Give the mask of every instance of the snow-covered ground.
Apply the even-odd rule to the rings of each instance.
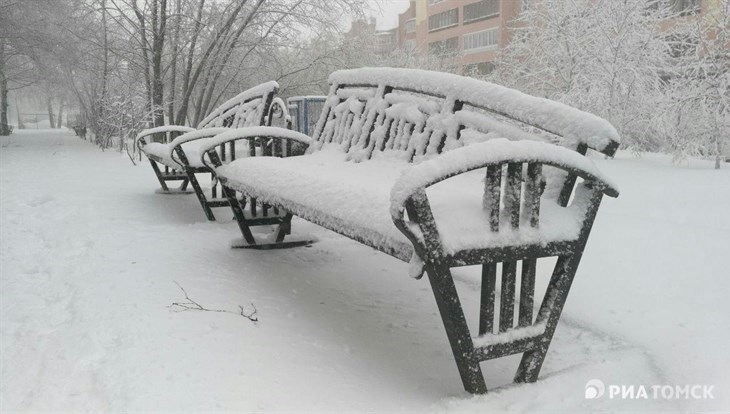
[[[0,404],[2,411],[48,410],[285,411],[337,412],[382,411],[621,411],[626,410],[729,411],[730,403],[730,167],[716,172],[703,160],[672,166],[666,156],[650,155],[637,159],[626,153],[612,161],[596,159],[598,166],[621,186],[621,197],[604,201],[539,382],[526,385],[511,385],[517,357],[482,363],[491,393],[478,397],[464,393],[427,281],[408,278],[407,265],[311,224],[295,220],[294,228],[320,239],[313,247],[275,251],[231,250],[228,245],[239,233],[228,212],[218,209],[219,222],[207,222],[194,196],[155,195],[156,181],[147,163],[133,167],[126,155],[101,151],[71,134],[54,131],[20,131],[0,141]],[[585,399],[585,385],[592,378],[609,385],[646,386],[649,399],[608,398]],[[711,385],[713,399],[652,399],[651,385]],[[258,324],[232,313],[176,312],[168,306],[185,298],[176,282],[204,307],[234,311],[257,309]],[[455,270],[469,317],[477,317],[477,268]]]

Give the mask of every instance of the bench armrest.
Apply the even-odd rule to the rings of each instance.
[[[238,140],[248,140],[260,138],[264,138],[294,141],[308,146],[311,142],[311,138],[304,134],[291,130],[282,128],[265,126],[257,126],[255,127],[248,127],[233,129],[227,131],[219,134],[201,146],[201,161],[211,170],[221,165],[220,160],[216,157],[211,156],[215,152],[215,148],[221,145]],[[208,153],[208,159],[205,158]]]
[[[147,144],[144,138],[150,135],[161,133],[178,132],[185,133],[197,130],[197,129],[189,127],[173,125],[167,125],[163,126],[153,128],[146,129],[137,134],[135,138],[135,145],[140,149]]]
[[[471,145],[450,151],[406,169],[392,187],[390,195],[391,203],[390,211],[394,223],[398,229],[416,245],[421,243],[421,238],[432,237],[432,244],[438,244],[438,231],[435,225],[426,193],[426,188],[441,181],[472,170],[509,163],[534,163],[556,167],[582,178],[587,186],[599,194],[617,197],[619,193],[616,185],[601,173],[589,158],[569,149],[548,143],[529,141],[512,141],[505,139],[496,139],[485,142]],[[409,219],[420,227],[421,236],[417,237],[413,224],[407,224],[403,215],[406,210],[409,214]]]
[[[420,190],[456,175],[477,169],[508,162],[534,162],[563,169],[575,174],[587,181],[592,181],[604,194],[616,198],[619,194],[617,186],[597,169],[592,161],[579,153],[556,145],[533,141],[512,141],[505,139],[495,139],[485,142],[471,145],[447,152],[437,157],[413,166],[403,172],[392,188],[391,193],[391,214],[395,217],[402,213],[407,199]]]
[[[169,145],[169,156],[177,163],[184,167],[188,162],[180,159],[179,151],[182,149],[178,149],[182,144],[200,139],[213,137],[219,134],[230,130],[230,128],[222,127],[214,127],[212,128],[205,128],[197,130],[193,130],[185,133],[175,138]]]

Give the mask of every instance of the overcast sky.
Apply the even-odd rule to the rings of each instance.
[[[371,15],[377,19],[377,29],[390,29],[397,26],[398,18],[398,14],[401,13],[407,9],[409,4],[409,0],[368,0],[371,5],[372,10]]]

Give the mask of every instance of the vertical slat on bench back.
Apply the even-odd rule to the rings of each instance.
[[[376,87],[355,87],[341,88],[337,85],[333,85],[318,122],[313,137],[313,143],[308,151],[316,151],[326,146],[333,145],[339,146],[345,152],[356,146],[360,139],[370,128],[376,114],[374,106],[379,100],[375,99],[378,95],[382,96],[382,90],[379,91]]]
[[[407,161],[411,161],[414,153],[426,151],[428,137],[434,132],[427,127],[427,120],[432,116],[439,114],[442,110],[443,102],[433,97],[418,94],[411,91],[405,91],[388,88],[388,93],[384,95],[384,106],[373,130],[368,148],[368,156],[375,158],[387,155]]]
[[[501,185],[502,169],[501,165],[492,165],[486,168],[485,186],[483,198],[483,209],[487,212],[490,225],[490,229],[493,233],[499,231],[500,215]]]
[[[490,224],[490,232],[516,231],[523,227],[537,228],[539,224],[540,202],[543,191],[542,165],[534,162],[507,162],[503,164],[490,165],[486,169],[483,202],[483,210]],[[533,325],[533,311],[536,265],[536,258],[528,258],[520,262],[512,260],[501,263],[501,292],[497,326],[500,333],[515,327],[514,319],[515,311],[518,310],[517,326],[522,327]],[[480,308],[479,334],[494,333],[495,304],[494,295],[496,281],[497,263],[489,262],[482,265],[482,302]],[[521,269],[519,285],[519,298],[517,301],[517,283],[518,265]]]
[[[240,128],[252,126],[260,126],[265,125],[265,119],[268,113],[273,100],[274,96],[278,91],[278,84],[275,82],[267,82],[249,89],[239,94],[220,105],[198,124],[198,129],[212,127],[221,127]],[[235,142],[230,142],[227,149],[221,146],[221,157],[222,161],[227,161],[234,160],[236,156]]]
[[[349,159],[356,161],[387,155],[413,162],[418,162],[459,147],[494,138],[538,140],[556,143],[584,154],[589,148],[611,156],[617,150],[619,137],[612,125],[598,117],[558,103],[526,95],[514,90],[473,79],[448,74],[406,69],[378,68],[365,68],[334,72],[330,78],[332,88],[324,111],[313,137],[315,142],[309,151],[315,151],[332,142],[341,144]],[[575,177],[547,167],[542,173],[548,178],[545,194],[565,207],[577,183]],[[361,114],[338,112],[348,108],[341,104],[350,97],[343,94],[348,90],[370,91],[368,96],[362,94],[357,98],[364,110]],[[427,115],[425,123],[419,123],[420,113]],[[427,109],[428,105],[435,105],[438,110]]]
[[[433,116],[445,111],[453,113],[453,101],[450,105],[441,97],[425,95],[412,91],[396,90],[386,85],[356,85],[333,85],[313,137],[314,143],[309,151],[316,151],[324,147],[335,144],[349,154],[349,158],[358,161],[387,154],[412,162],[414,154],[436,154],[443,145],[443,131],[430,127],[427,121]]]
[[[247,90],[239,94],[220,105],[198,124],[197,129],[212,127],[224,127],[238,128],[250,126],[257,126],[264,125],[264,121],[274,96],[278,91],[278,84],[275,82],[267,82]]]

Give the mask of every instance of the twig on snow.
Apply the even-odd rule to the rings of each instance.
[[[182,302],[174,302],[167,307],[172,309],[176,312],[195,311],[201,311],[225,313],[229,313],[239,315],[253,322],[258,322],[257,309],[252,302],[251,305],[254,311],[247,313],[243,306],[239,305],[239,312],[236,312],[225,309],[212,309],[204,307],[190,297],[187,292],[178,282],[174,281],[174,282],[182,291],[185,297],[186,301]]]

